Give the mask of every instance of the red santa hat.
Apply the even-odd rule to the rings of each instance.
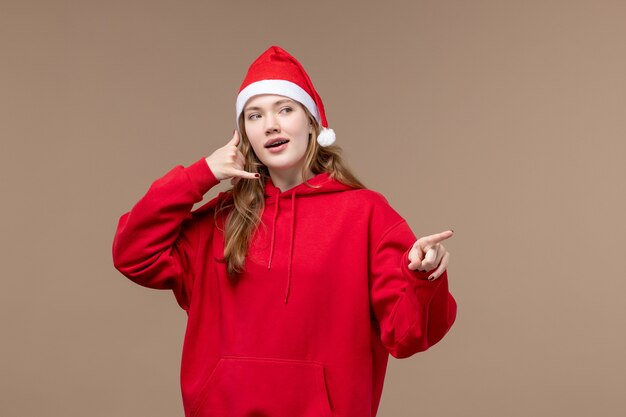
[[[323,104],[310,79],[303,67],[293,56],[278,46],[271,46],[252,63],[240,88],[236,102],[236,124],[238,129],[238,121],[245,105],[251,97],[262,94],[275,94],[285,96],[297,101],[306,107],[316,119],[321,128],[317,141],[323,147],[333,144],[336,138],[334,131],[328,127]]]

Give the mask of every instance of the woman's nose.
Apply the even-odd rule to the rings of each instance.
[[[277,118],[273,116],[267,116],[265,120],[266,120],[266,124],[265,129],[266,127],[266,133],[270,133],[279,131],[280,127]]]

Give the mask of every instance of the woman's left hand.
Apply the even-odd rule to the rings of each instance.
[[[410,262],[408,266],[410,270],[430,271],[438,265],[437,269],[429,275],[428,279],[432,281],[440,277],[447,268],[450,254],[440,242],[453,236],[454,232],[451,230],[423,237],[417,240],[413,245],[408,256]]]

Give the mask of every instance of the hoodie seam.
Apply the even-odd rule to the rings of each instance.
[[[389,227],[382,235],[379,239],[375,247],[374,252],[375,253],[377,252],[385,237],[395,228],[401,224],[406,220],[402,219],[396,223]]]

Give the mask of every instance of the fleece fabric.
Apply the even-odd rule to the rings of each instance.
[[[131,280],[145,287],[172,290],[179,305],[188,315],[182,355],[180,379],[185,417],[364,417],[377,415],[389,355],[404,359],[435,344],[446,334],[455,320],[457,305],[448,288],[447,272],[435,281],[427,281],[428,273],[408,269],[408,252],[416,238],[407,223],[389,204],[383,195],[373,190],[350,188],[324,173],[283,192],[267,179],[262,222],[252,236],[244,270],[236,284],[228,280],[224,258],[224,213],[215,213],[218,201],[227,194],[221,193],[197,210],[191,210],[218,181],[203,158],[187,167],[177,166],[155,182],[131,210],[120,217],[112,248],[115,268]]]

